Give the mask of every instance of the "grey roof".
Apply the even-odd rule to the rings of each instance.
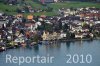
[[[7,23],[9,21],[0,21],[0,25]]]

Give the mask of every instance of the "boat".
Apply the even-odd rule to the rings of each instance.
[[[6,47],[0,46],[0,52],[7,50],[6,49]]]

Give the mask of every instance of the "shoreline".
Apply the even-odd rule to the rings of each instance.
[[[37,43],[32,45],[30,44],[24,46],[32,46],[30,47],[37,45],[42,44],[40,45],[44,45],[45,43],[45,45],[52,44],[59,41],[62,42],[67,42],[71,41],[69,42],[76,41],[87,41],[100,40],[100,37],[95,37],[97,38],[92,38],[80,39],[72,39],[68,40],[64,39],[58,40],[46,40],[40,41]],[[20,45],[13,45],[15,46],[3,47],[5,46],[0,46],[0,52],[7,51],[5,50],[11,49],[15,49],[23,46],[24,45],[18,46]]]
[[[100,40],[100,37],[96,37],[94,38],[82,38],[81,40],[81,38],[69,39],[65,39],[53,40],[41,40],[44,41],[80,41],[93,40]]]

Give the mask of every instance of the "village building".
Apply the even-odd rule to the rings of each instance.
[[[48,3],[52,3],[60,1],[58,0],[39,0],[42,4]]]

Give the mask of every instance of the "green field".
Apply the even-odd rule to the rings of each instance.
[[[44,12],[36,13],[32,13],[35,15],[39,15],[44,14],[49,16],[56,15],[57,15],[56,11],[60,8],[69,8],[74,7],[72,8],[83,7],[93,7],[100,8],[100,3],[96,3],[86,2],[69,2],[59,3],[55,3],[47,4],[47,6],[44,6],[39,3],[31,1],[32,0],[27,0],[29,1],[25,1],[25,2],[33,7],[34,8],[32,9],[37,8],[43,9],[47,7],[52,7],[53,8],[53,12]],[[16,11],[16,10],[19,6],[21,9],[22,5],[18,4],[20,5],[16,5],[10,6],[12,5],[6,5],[2,3],[0,3],[0,11],[6,12],[8,14],[17,14]],[[27,15],[31,13],[26,13],[23,15]]]

